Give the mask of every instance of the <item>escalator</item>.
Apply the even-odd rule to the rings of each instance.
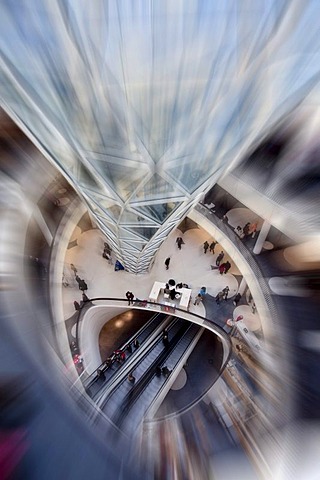
[[[114,353],[110,358],[105,361],[88,377],[83,382],[84,387],[88,395],[92,398],[96,400],[100,391],[106,383],[112,379],[119,371],[119,365],[115,359]],[[168,315],[161,313],[156,313],[144,326],[127,341],[117,349],[125,352],[127,361],[135,354],[136,350],[132,347],[128,349],[129,345],[133,345],[134,340],[137,339],[141,345],[150,338],[165,328],[170,319]]]
[[[170,374],[167,376],[159,375],[159,367],[169,366],[168,373],[174,370],[179,363],[183,355],[193,342],[196,337],[196,342],[202,332],[202,328],[197,325],[188,323],[179,319],[174,321],[168,331],[171,338],[167,344],[163,344],[162,336],[155,341],[150,343],[147,354],[144,354],[133,366],[136,382],[132,385],[128,380],[125,371],[121,379],[99,403],[100,408],[107,417],[111,419],[113,423],[121,428],[125,420],[130,425],[129,430],[134,432],[141,421],[145,413],[156,399],[170,378]]]

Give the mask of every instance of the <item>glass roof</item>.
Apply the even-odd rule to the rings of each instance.
[[[62,2],[47,0],[2,0],[0,7],[0,94],[3,107],[34,136],[44,148],[49,159],[58,165],[68,180],[86,199],[93,216],[99,215],[99,225],[108,236],[110,221],[144,238],[140,255],[133,262],[122,248],[120,240],[112,233],[110,240],[115,250],[121,252],[123,264],[131,271],[145,271],[161,240],[186,214],[198,194],[210,187],[225,170],[260,136],[318,87],[320,58],[320,36],[315,19],[319,16],[318,1],[294,2],[287,0],[209,1],[127,1],[69,0]],[[141,219],[150,224],[142,228]]]

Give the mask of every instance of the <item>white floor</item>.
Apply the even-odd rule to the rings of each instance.
[[[66,251],[65,262],[65,275],[69,283],[68,287],[62,287],[64,310],[64,319],[69,318],[74,312],[74,300],[81,301],[81,295],[73,273],[70,269],[70,263],[74,264],[78,270],[78,275],[85,280],[88,286],[87,294],[89,298],[100,297],[111,297],[124,298],[127,290],[132,291],[137,298],[148,299],[149,293],[155,280],[167,282],[169,278],[174,278],[177,283],[181,282],[186,283],[192,288],[192,298],[194,299],[202,286],[206,286],[208,294],[215,295],[228,284],[230,288],[229,298],[235,294],[237,287],[237,279],[231,274],[240,274],[234,263],[228,256],[226,252],[223,261],[229,260],[232,266],[228,274],[220,275],[218,271],[211,269],[210,265],[215,265],[216,256],[220,253],[221,247],[217,245],[213,256],[209,251],[204,255],[203,244],[206,240],[211,243],[211,237],[202,229],[192,229],[182,234],[179,230],[175,230],[164,242],[157,253],[152,271],[148,274],[136,275],[123,271],[114,272],[114,265],[110,265],[102,256],[104,237],[102,233],[96,229],[82,233],[77,226],[72,236],[72,240],[77,239],[78,245]],[[194,306],[192,301],[189,310],[205,317],[204,305]],[[185,243],[180,251],[175,243],[177,236],[182,236]],[[164,262],[169,255],[171,257],[170,268],[166,270]]]

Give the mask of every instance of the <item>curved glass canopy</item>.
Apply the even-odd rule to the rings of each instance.
[[[317,29],[317,1],[294,2],[282,0],[246,1],[135,1],[67,0],[63,2],[48,0],[2,0],[0,8],[1,42],[0,46],[1,94],[2,105],[65,176],[83,198],[101,230],[105,233],[119,259],[129,271],[137,273],[147,271],[160,244],[206,191],[215,183],[222,173],[244,155],[253,142],[309,95],[315,95],[319,78],[319,37]]]

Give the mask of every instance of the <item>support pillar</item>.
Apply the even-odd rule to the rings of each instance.
[[[253,252],[255,254],[260,254],[263,247],[263,243],[264,243],[270,230],[271,225],[270,224],[270,223],[265,220],[260,231],[254,247]]]
[[[39,227],[41,232],[46,240],[46,241],[49,246],[52,244],[53,240],[53,236],[41,212],[39,208],[40,207],[35,206],[34,208],[33,206],[33,214],[36,221]]]
[[[242,279],[239,286],[237,294],[238,293],[241,293],[239,294],[243,295],[247,287],[247,284],[245,279],[243,277]]]

